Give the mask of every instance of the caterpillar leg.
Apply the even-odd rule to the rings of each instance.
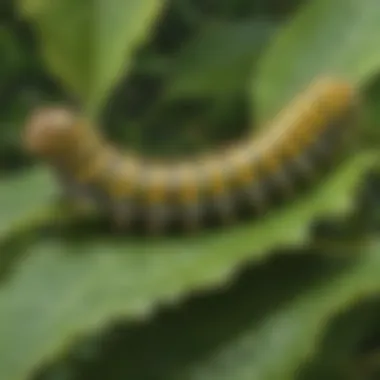
[[[171,215],[171,211],[168,204],[162,203],[157,203],[155,204],[151,204],[147,209],[145,217],[145,221],[147,229],[152,235],[156,235],[161,233],[165,231],[170,223]]]
[[[266,210],[267,202],[267,198],[264,193],[265,193],[264,184],[262,183],[254,182],[247,185],[242,189],[242,193],[245,199],[248,203],[248,206],[252,207],[254,210],[261,214]]]
[[[220,221],[225,224],[233,223],[236,217],[233,197],[227,192],[222,193],[214,196],[212,203],[215,210]]]
[[[280,191],[283,196],[289,197],[294,194],[294,190],[293,179],[291,175],[287,169],[286,165],[283,165],[282,167],[277,170],[277,172],[272,175],[272,180],[274,187]]]
[[[126,230],[130,228],[135,218],[135,211],[133,206],[131,202],[123,200],[125,201],[114,201],[111,205],[110,209],[111,215],[116,229],[120,231]]]
[[[57,179],[60,184],[61,190],[60,201],[65,204],[74,207],[75,209],[84,213],[89,210],[96,208],[97,204],[96,200],[89,196],[89,191],[85,187],[78,184],[66,178],[65,176],[58,174]]]
[[[188,233],[196,232],[201,226],[203,218],[204,209],[199,202],[191,202],[180,205],[181,210],[180,213],[181,224]]]

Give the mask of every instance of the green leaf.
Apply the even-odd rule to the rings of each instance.
[[[23,50],[21,45],[15,34],[11,32],[10,27],[0,26],[0,53],[3,58],[0,64],[0,77],[3,82],[3,86],[9,81],[18,75],[23,70],[25,70],[25,63],[28,57]]]
[[[322,379],[341,380],[370,380],[366,375],[370,368],[363,368],[363,359],[367,359],[373,353],[373,349],[376,348],[376,338],[379,333],[379,327],[378,322],[380,315],[380,304],[376,293],[373,298],[369,296],[364,302],[360,301],[351,309],[347,312],[341,313],[329,323],[327,331],[320,331],[323,336],[323,340],[319,346],[318,351],[311,361],[300,372],[296,380],[318,380]]]
[[[43,54],[50,70],[61,79],[63,83],[85,106],[87,110],[97,111],[113,87],[131,66],[135,49],[149,36],[152,26],[163,8],[164,0],[91,0],[86,2],[74,0],[19,0],[22,13],[32,21],[39,35]]]
[[[111,319],[120,318],[134,318],[149,314],[160,303],[174,302],[183,295],[199,289],[222,284],[229,280],[244,263],[269,257],[272,249],[284,246],[301,244],[308,238],[310,222],[320,215],[342,212],[350,207],[353,193],[357,186],[363,172],[372,162],[372,155],[364,154],[353,158],[313,191],[287,207],[275,211],[260,221],[229,228],[222,232],[206,233],[197,237],[145,239],[127,238],[123,239],[94,237],[90,240],[80,242],[48,239],[22,252],[23,260],[19,261],[15,253],[13,263],[8,264],[8,279],[0,289],[0,375],[9,380],[24,379],[31,370],[48,358],[52,358],[69,344],[76,335],[100,327]],[[22,198],[24,189],[18,195]]]
[[[117,380],[121,379],[190,380],[294,380],[301,370],[323,346],[326,334],[330,328],[332,320],[371,297],[378,294],[380,287],[380,246],[377,241],[357,251],[346,251],[346,257],[328,257],[304,251],[302,255],[280,255],[269,261],[246,272],[238,281],[222,292],[214,292],[157,315],[154,319],[117,328],[102,340],[97,337],[98,354],[80,367],[76,379],[98,379]],[[363,314],[363,308],[361,313],[356,315],[356,322],[375,324],[374,318]],[[364,336],[365,326],[359,326],[356,331],[351,331],[351,340]]]
[[[239,22],[224,21],[209,23],[194,36],[192,40],[183,47],[175,61],[169,78],[165,96],[170,99],[182,97],[204,96],[216,96],[228,94],[246,89],[248,81],[254,66],[255,61],[259,55],[263,46],[275,29],[272,23],[255,20],[247,20]]]
[[[23,172],[10,177],[4,177],[0,178],[0,241],[7,238],[8,235],[22,226],[25,218],[31,215],[38,215],[41,210],[54,199],[57,194],[57,187],[49,171],[39,168]]]
[[[376,0],[359,1],[355,0],[313,0],[296,15],[283,30],[280,30],[277,36],[260,61],[257,75],[254,79],[253,92],[253,101],[257,108],[259,120],[265,120],[272,117],[277,112],[311,80],[317,76],[326,74],[342,78],[354,84],[360,84],[368,79],[379,70],[380,62],[380,51],[377,37],[380,32],[380,2]]]
[[[363,111],[362,113],[365,118],[365,127],[364,134],[365,142],[370,146],[374,147],[375,145],[377,148],[380,141],[380,130],[379,126],[380,110],[380,78],[378,75],[374,80],[370,82],[368,86],[366,86],[365,91],[363,98]]]

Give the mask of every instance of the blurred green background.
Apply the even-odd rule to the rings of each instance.
[[[181,380],[307,380],[312,379],[380,380],[379,301],[380,279],[380,180],[378,161],[380,85],[380,49],[377,36],[380,32],[380,1],[374,0],[2,0],[0,10],[0,380],[82,380],[86,379]],[[66,218],[63,210],[54,208],[60,191],[45,165],[25,153],[20,140],[25,118],[34,107],[49,101],[75,105],[96,119],[108,138],[143,155],[153,157],[184,157],[234,141],[260,128],[313,78],[325,74],[340,76],[358,87],[362,101],[363,117],[357,150],[309,195],[271,213],[267,218],[191,237],[180,236],[146,239],[137,236],[102,234],[76,223],[76,214],[69,216],[73,229],[59,223]]]

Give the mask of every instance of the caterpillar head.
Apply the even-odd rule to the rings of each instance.
[[[31,154],[42,157],[55,157],[73,151],[81,139],[85,138],[85,131],[88,131],[87,125],[77,114],[66,108],[57,106],[55,107],[42,107],[33,111],[26,122],[23,139],[25,149]]]

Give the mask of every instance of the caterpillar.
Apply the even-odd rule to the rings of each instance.
[[[312,83],[286,107],[260,132],[230,147],[176,162],[170,161],[154,161],[120,150],[108,142],[96,128],[84,117],[62,106],[42,107],[33,111],[27,120],[24,132],[24,145],[27,151],[43,159],[54,168],[67,193],[74,201],[89,200],[110,215],[115,224],[125,230],[137,224],[150,232],[162,232],[176,227],[195,230],[211,221],[226,223],[264,213],[280,200],[286,199],[305,183],[311,183],[322,168],[331,164],[336,153],[346,151],[347,141],[357,122],[357,92],[348,83],[330,78],[320,78]]]

